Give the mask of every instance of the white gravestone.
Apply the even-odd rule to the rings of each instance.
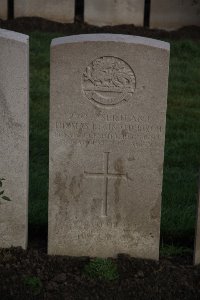
[[[151,0],[150,19],[150,27],[153,28],[163,29],[170,30],[178,29],[185,26],[195,25],[200,26],[200,0],[168,0],[170,1],[162,0]]]
[[[28,156],[29,150],[28,146],[29,136],[28,114],[29,102],[29,45],[28,36],[6,30],[0,29],[0,142],[0,232],[0,247],[5,248],[13,246],[20,246],[25,249],[27,245],[28,211]],[[8,197],[11,201],[7,201]]]
[[[100,26],[112,25],[129,24],[133,24],[139,26],[143,26],[144,18],[144,0],[85,0],[84,5],[84,21],[89,24]]]
[[[107,34],[98,35],[85,35],[66,37],[53,40],[51,47],[51,86],[50,131],[50,171],[49,194],[49,240],[48,250],[49,254],[84,256],[86,255],[104,257],[115,256],[119,253],[127,253],[132,256],[145,258],[158,259],[159,252],[160,215],[165,132],[165,123],[167,103],[169,52],[169,43],[138,37]]]
[[[6,20],[7,18],[8,11],[7,10],[8,8],[7,7],[8,1],[6,0],[0,0],[0,19]]]
[[[73,23],[74,21],[75,9],[75,0],[21,0],[15,0],[15,17],[40,17],[45,19],[63,23]]]

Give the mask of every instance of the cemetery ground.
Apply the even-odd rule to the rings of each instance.
[[[0,250],[0,291],[1,299],[200,299],[200,268],[192,266],[193,249],[200,160],[199,152],[200,146],[200,94],[199,90],[200,68],[200,29],[193,27],[170,33],[127,26],[106,27],[101,29],[83,24],[64,25],[35,19],[18,19],[6,22],[0,21],[0,27],[25,33],[30,34],[30,177],[29,200],[29,247],[27,251],[19,249]],[[90,259],[86,257],[78,258],[46,256],[47,232],[48,178],[49,86],[49,57],[50,43],[53,38],[65,35],[104,32],[130,34],[152,37],[170,42],[171,48],[169,87],[165,155],[162,206],[160,257],[160,262],[147,261],[135,259],[121,254],[116,259],[108,260]]]

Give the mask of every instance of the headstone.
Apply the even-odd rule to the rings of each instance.
[[[194,264],[197,265],[195,264],[200,264],[200,179],[199,181],[199,188],[197,208],[197,215],[196,232],[195,243],[194,260]]]
[[[7,0],[0,0],[0,19],[6,20],[7,18]]]
[[[5,248],[13,246],[20,246],[26,249],[27,243],[27,236],[28,200],[28,155],[29,151],[28,146],[29,135],[28,126],[28,116],[29,98],[28,94],[29,78],[29,45],[28,36],[6,30],[0,29],[0,142],[0,232],[0,247]]]
[[[73,23],[74,21],[75,9],[75,0],[31,0],[33,1],[27,0],[15,0],[15,17],[40,17],[45,19],[59,22],[64,23]]]
[[[200,26],[200,0],[168,0],[170,1],[162,0],[151,0],[150,19],[150,27],[153,28],[163,29],[170,30],[178,29],[185,26],[195,25]]]
[[[51,87],[50,132],[50,167],[49,200],[49,254],[106,257],[115,256],[119,253],[125,253],[137,257],[158,259],[159,255],[160,210],[161,200],[163,160],[165,133],[165,125],[167,102],[167,93],[169,54],[169,43],[138,37],[107,34],[98,35],[85,35],[66,37],[53,40],[51,47]]]
[[[110,25],[129,24],[133,24],[139,26],[143,26],[144,16],[144,0],[85,0],[84,5],[84,21],[89,24],[100,26]]]

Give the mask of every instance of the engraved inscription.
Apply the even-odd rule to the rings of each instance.
[[[136,78],[134,73],[132,69],[126,62],[121,59],[114,57],[109,56],[105,56],[95,59],[87,68],[83,75],[82,81],[82,85],[83,91],[86,97],[95,104],[106,107],[112,107],[121,103],[121,102],[128,101],[133,94],[135,90],[136,86]]]
[[[137,115],[129,114],[131,115],[115,114],[102,114],[94,118],[96,119],[89,119],[87,115],[78,115],[72,112],[68,114],[65,120],[56,120],[54,130],[55,130],[54,135],[58,138],[63,138],[63,142],[71,143],[75,142],[86,145],[93,144],[103,145],[108,144],[114,144],[123,145],[127,143],[131,144],[135,148],[155,147],[159,146],[163,136],[164,129],[157,120],[151,118],[147,115]]]
[[[95,173],[84,171],[85,176],[89,178],[103,178],[104,180],[104,190],[103,194],[104,196],[102,208],[102,215],[103,217],[107,217],[108,213],[107,214],[108,200],[108,180],[112,178],[119,178],[119,177],[125,180],[129,179],[128,178],[127,173],[126,174],[114,173],[109,172],[109,152],[105,152],[104,155],[104,159],[103,172],[99,172]]]

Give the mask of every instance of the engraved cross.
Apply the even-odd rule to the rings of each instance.
[[[128,177],[127,174],[113,173],[109,172],[109,152],[105,152],[104,155],[104,159],[103,172],[99,172],[95,173],[89,172],[84,171],[85,176],[89,178],[103,178],[104,180],[104,198],[102,208],[103,216],[106,217],[107,217],[108,198],[108,180],[112,178],[121,178],[127,180]]]

